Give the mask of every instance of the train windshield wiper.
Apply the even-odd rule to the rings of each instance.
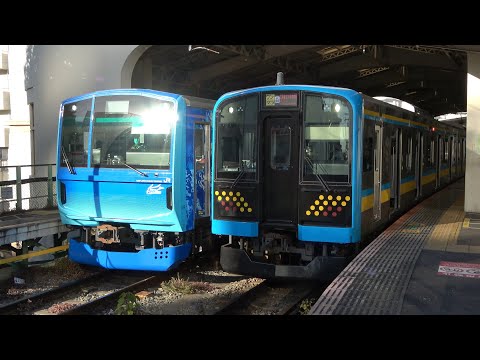
[[[62,144],[61,150],[62,156],[67,167],[69,172],[72,174],[76,174],[74,169],[72,165],[71,165],[65,150],[64,146]]]
[[[238,182],[245,173],[246,171],[244,167],[242,165],[242,169],[235,179],[231,186],[229,187],[232,188],[238,183]]]
[[[121,161],[119,161],[119,163],[127,167],[141,175],[145,177],[147,177],[149,176],[145,173],[126,163]]]
[[[305,159],[307,164],[311,167],[313,175],[315,175],[317,179],[322,185],[327,192],[330,192],[330,189],[327,183],[320,174],[316,173],[315,172],[313,164],[310,158],[306,155],[305,154]]]

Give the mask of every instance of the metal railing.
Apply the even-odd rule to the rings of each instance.
[[[56,170],[56,164],[41,164],[39,165],[0,166],[0,215],[6,213],[37,209],[45,209],[57,207],[56,194],[56,179],[53,175]]]

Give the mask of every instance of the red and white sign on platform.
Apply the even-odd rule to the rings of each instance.
[[[474,278],[480,278],[480,264],[466,263],[448,262],[442,261],[439,266],[438,275],[449,276],[461,277]]]

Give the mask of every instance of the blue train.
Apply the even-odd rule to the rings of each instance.
[[[214,101],[164,92],[141,89],[121,89],[99,91],[68,99],[62,102],[59,116],[56,184],[58,207],[62,222],[75,230],[69,233],[69,257],[75,262],[112,269],[128,269],[165,271],[173,268],[192,254],[203,250],[210,244],[210,126]]]
[[[267,278],[311,278],[329,280],[336,276],[356,253],[368,235],[381,228],[422,199],[465,173],[465,129],[440,123],[419,109],[379,100],[349,89],[322,86],[286,85],[280,80],[277,85],[253,88],[227,93],[220,97],[215,104],[213,121],[212,176],[212,233],[230,239],[221,249],[220,262],[224,271]]]

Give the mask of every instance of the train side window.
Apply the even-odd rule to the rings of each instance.
[[[449,148],[448,144],[449,140],[447,137],[445,140],[444,151],[444,155],[443,160],[445,163],[448,162],[449,154]]]
[[[373,170],[373,162],[374,146],[373,137],[366,137],[364,142],[363,161],[363,172],[367,172]]]
[[[412,137],[409,137],[408,140],[408,144],[407,163],[407,170],[408,172],[412,171],[413,155],[413,141]]]
[[[431,147],[430,158],[430,165],[434,165],[435,163],[435,156],[434,158],[435,150],[435,141],[433,140],[431,140],[431,144],[430,149]]]
[[[374,169],[375,171],[379,171],[380,169],[381,160],[380,155],[381,154],[382,142],[380,129],[378,130],[376,130],[376,142],[374,150]],[[384,172],[385,170],[386,166],[385,168],[384,166]]]
[[[431,151],[431,142],[429,142],[427,136],[425,136],[424,146],[425,148],[423,159],[423,167],[426,168],[430,167]]]

